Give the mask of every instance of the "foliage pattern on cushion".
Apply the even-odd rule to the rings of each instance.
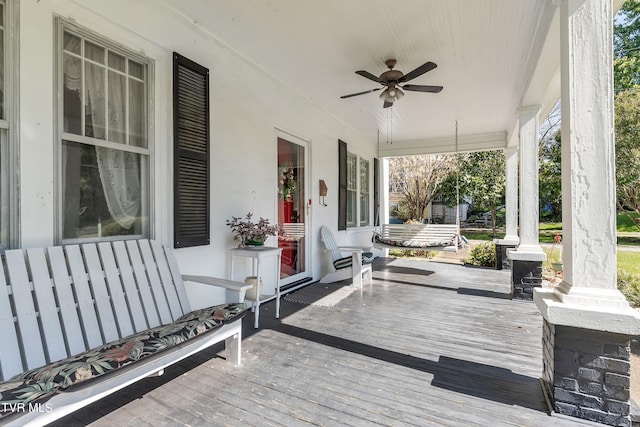
[[[384,237],[378,233],[374,233],[373,239],[374,243],[379,243],[384,245],[400,247],[411,248],[419,248],[442,247],[455,246],[455,235],[451,238],[438,241],[407,240],[395,240]],[[462,243],[461,238],[459,241],[459,245],[463,244]]]
[[[338,270],[352,266],[352,255],[347,257],[339,258],[333,262],[334,268]],[[372,252],[362,252],[362,264],[365,265],[370,264],[374,261],[374,256]]]
[[[37,401],[44,401],[56,393],[67,390],[72,386],[98,377],[182,343],[206,332],[214,330],[231,321],[247,313],[243,303],[219,305],[193,311],[181,317],[172,323],[156,327],[104,345],[42,367],[24,372],[5,382],[0,382],[0,419],[16,410],[22,410]]]

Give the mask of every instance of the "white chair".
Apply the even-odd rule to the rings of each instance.
[[[321,278],[320,283],[330,283],[351,278],[353,280],[352,285],[358,288],[362,286],[364,276],[371,284],[372,278],[372,262],[374,258],[371,247],[353,246],[338,246],[329,228],[323,225],[320,229],[320,237],[325,247],[325,250],[331,255],[334,271]],[[346,257],[345,253],[351,253]]]

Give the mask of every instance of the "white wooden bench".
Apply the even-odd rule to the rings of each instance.
[[[173,253],[156,242],[147,240],[124,241],[7,251],[0,266],[0,328],[2,339],[0,346],[0,408],[0,425],[44,425],[146,377],[163,373],[164,368],[216,343],[225,342],[228,359],[238,366],[241,362],[241,333],[244,304],[229,304],[192,312],[182,279],[202,282],[226,288],[230,302],[242,303],[244,292],[252,285],[220,279],[180,275]],[[42,376],[42,366],[47,366],[45,374],[73,379],[73,386],[56,388],[47,401],[11,402],[8,389],[22,381],[35,370]],[[180,328],[183,335],[170,335],[179,345],[171,346],[161,341],[170,331]],[[109,363],[123,364],[112,369],[103,359],[97,360],[97,349],[102,349],[110,356]],[[28,385],[29,390],[54,387],[49,383],[39,382],[34,386],[32,378]],[[79,384],[83,379],[79,372],[95,377]],[[124,361],[114,355],[130,352]],[[76,366],[81,362],[87,365],[84,371]]]
[[[459,226],[455,224],[382,224],[380,233],[374,234],[374,246],[381,248],[395,248],[454,251],[457,253],[461,243]]]

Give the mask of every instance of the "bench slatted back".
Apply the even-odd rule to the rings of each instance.
[[[5,380],[17,374],[84,351],[158,325],[171,322],[190,310],[188,301],[177,265],[172,253],[156,242],[145,240],[108,242],[24,250],[7,250],[4,257],[6,268],[0,262],[0,327],[2,331],[2,344],[0,348],[0,379]]]
[[[44,355],[43,343],[40,332],[33,297],[32,299],[31,285],[29,281],[22,251],[6,251],[8,273],[15,306],[15,313],[18,325],[18,331],[21,337],[27,365],[33,367],[43,365],[46,361]]]
[[[5,272],[2,263],[0,263],[0,329],[2,332],[2,345],[0,345],[0,366],[5,370],[12,372],[19,372],[23,369],[19,351],[18,340],[15,327],[14,315],[9,298],[9,289],[5,277]]]
[[[148,324],[141,298],[141,290],[137,287],[133,272],[130,259],[124,242],[121,241],[112,243],[116,262],[119,268],[120,276],[128,304],[131,313],[135,332],[140,332],[148,328]],[[156,325],[158,320],[156,314]]]
[[[383,224],[381,231],[382,237],[393,240],[411,240],[428,243],[451,239],[459,234],[459,227],[454,224]]]
[[[54,288],[56,293],[62,321],[64,325],[68,348],[70,354],[77,354],[85,350],[86,346],[83,337],[81,322],[79,315],[72,288],[72,281],[67,269],[64,253],[62,247],[52,247],[47,250],[53,281],[56,284]]]
[[[34,290],[38,301],[50,301],[54,300],[54,296],[44,250],[40,249],[28,249],[27,255],[31,272]],[[58,313],[53,304],[49,304],[39,308],[39,311],[43,332],[46,342],[47,349],[50,355],[58,359],[65,358],[66,354],[64,347],[60,348],[54,344],[64,341],[62,327]]]

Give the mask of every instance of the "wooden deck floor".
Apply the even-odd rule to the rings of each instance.
[[[235,367],[219,357],[220,345],[198,354],[167,370],[164,376],[145,380],[112,397],[103,400],[60,421],[55,425],[136,426],[294,426],[311,425],[344,426],[382,425],[395,426],[577,426],[590,424],[578,420],[548,415],[538,379],[541,372],[541,318],[533,303],[506,300],[510,272],[471,268],[440,263],[385,259],[376,261],[373,284],[351,294],[332,307],[282,301],[282,319],[273,319],[275,303],[271,302],[261,307],[261,329],[253,330],[251,314],[244,320],[243,367]],[[339,285],[312,284],[317,294],[334,291]]]

